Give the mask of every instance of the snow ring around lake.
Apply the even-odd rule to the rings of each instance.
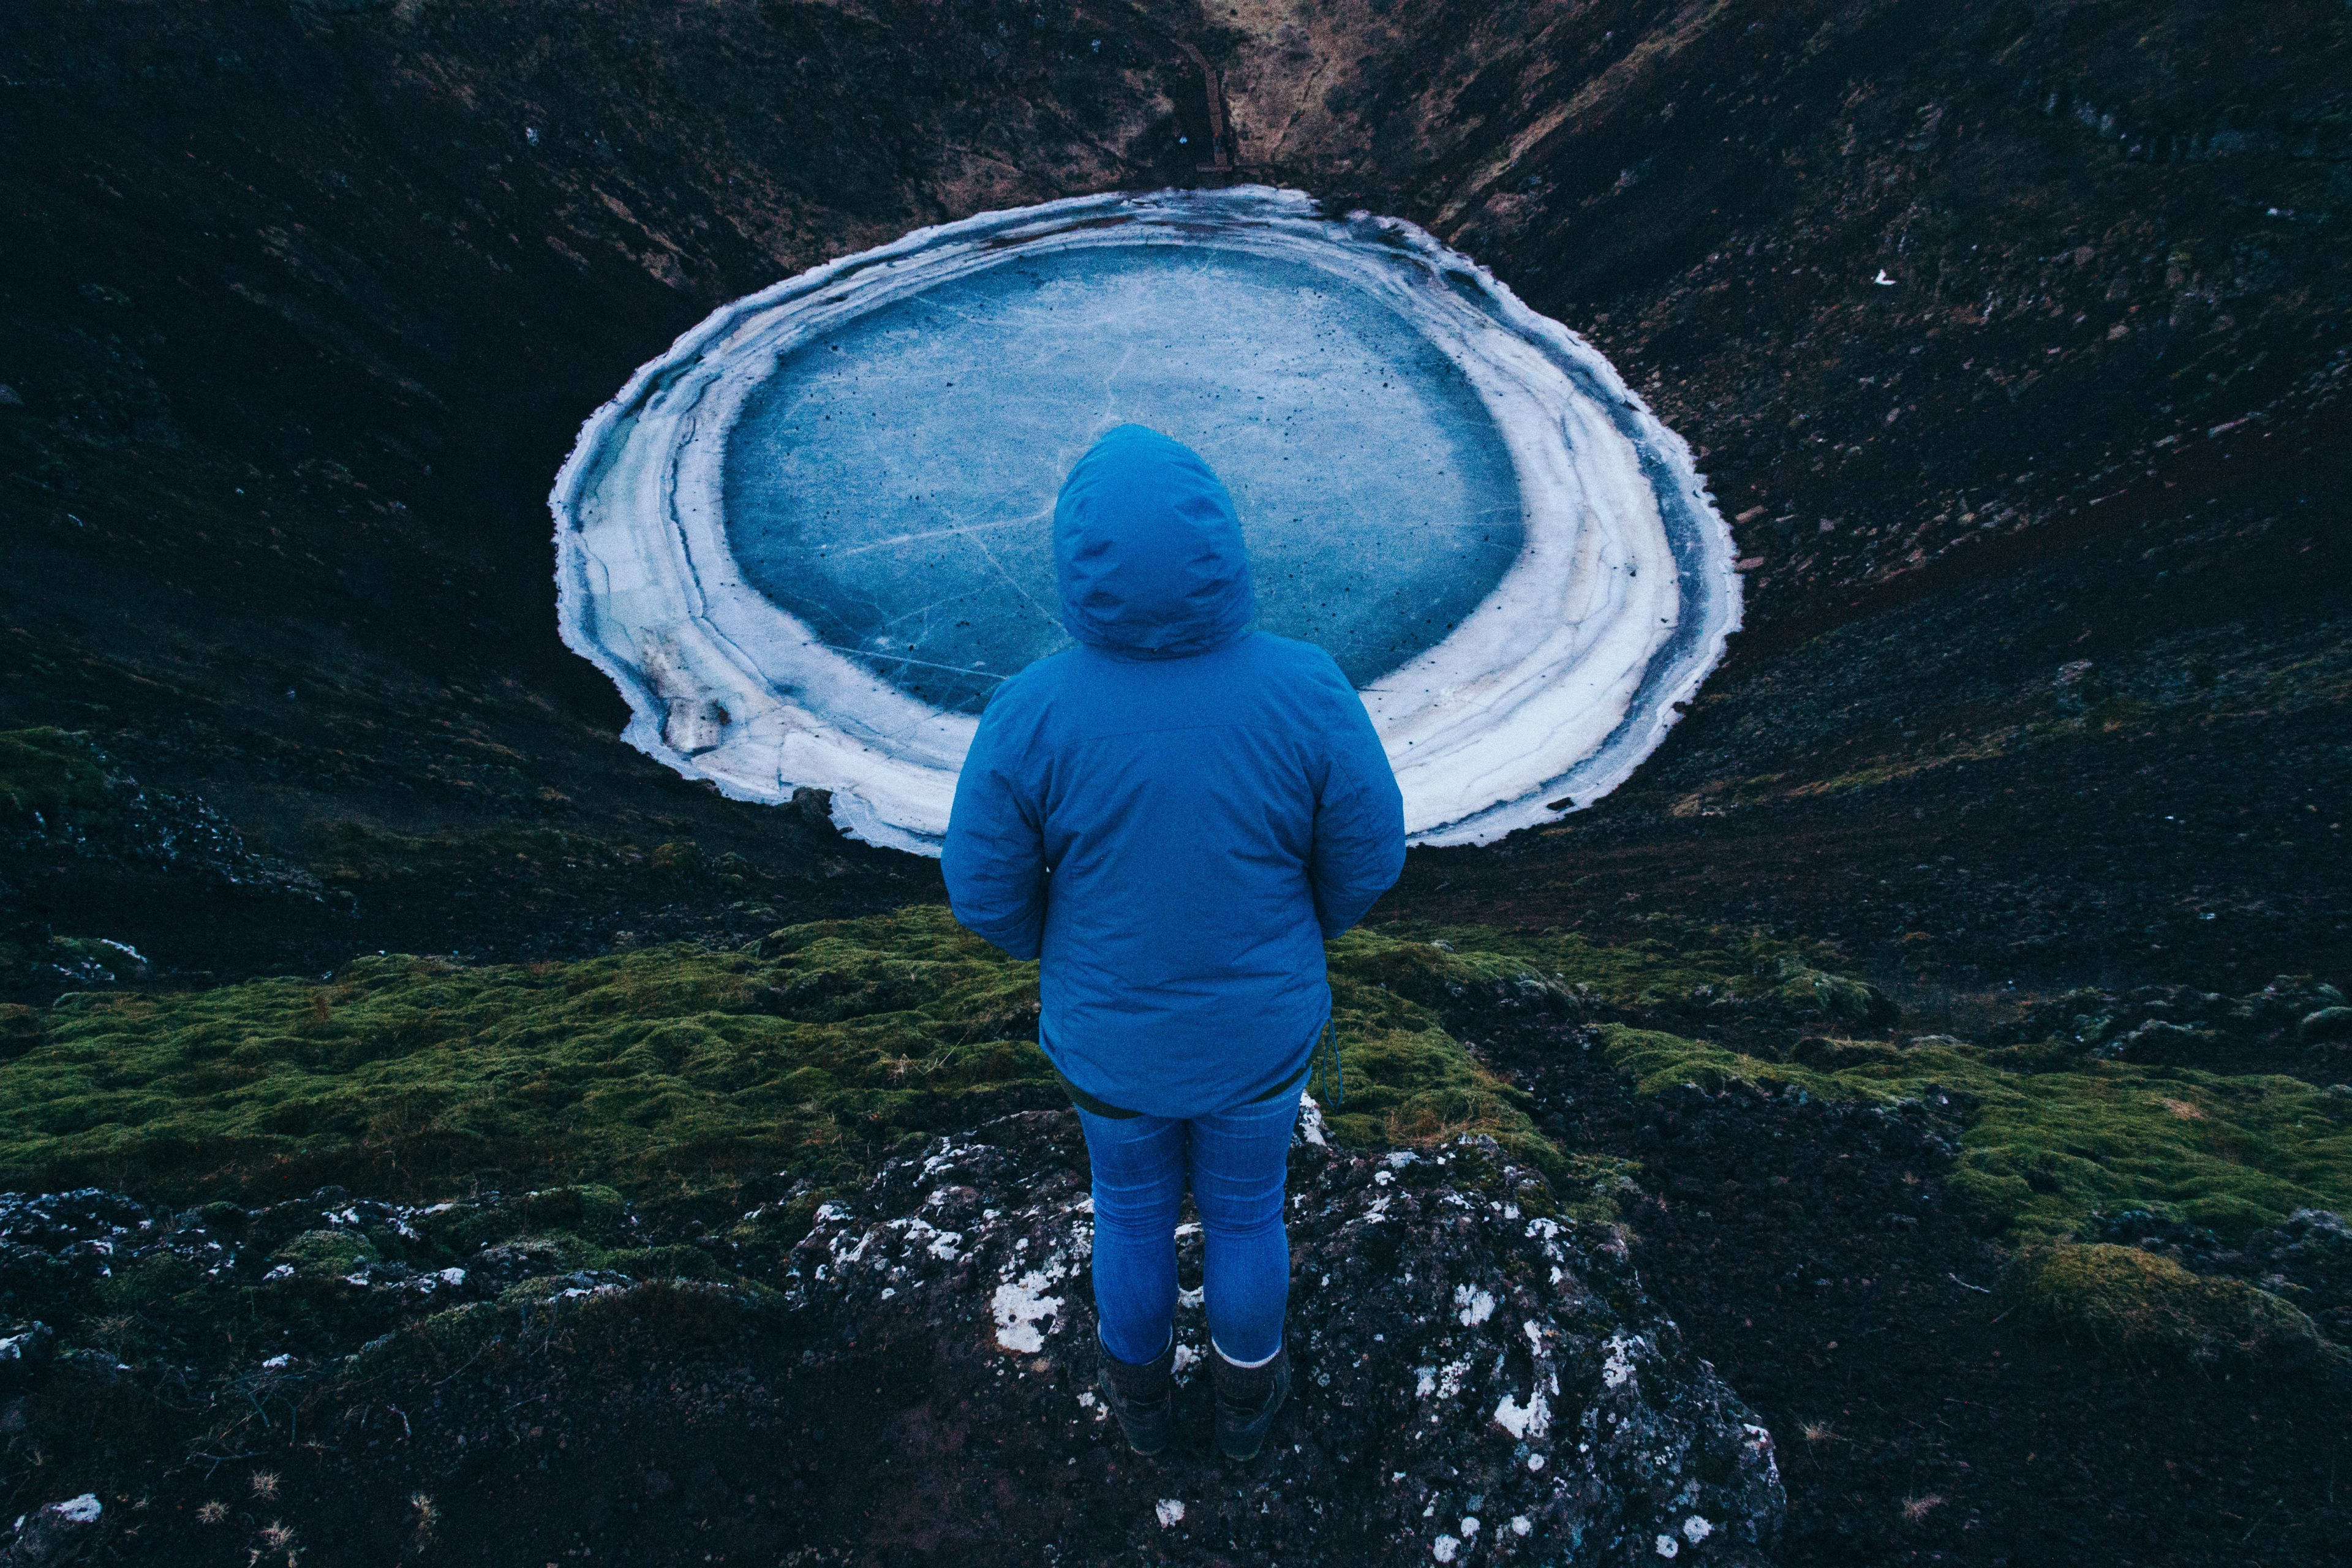
[[[1113,424],[1144,422],[1195,445],[1235,490],[1268,629],[1326,643],[1357,683],[1397,772],[1416,842],[1483,843],[1605,795],[1654,749],[1719,658],[1741,607],[1729,537],[1688,451],[1583,339],[1530,310],[1483,268],[1406,222],[1359,213],[1328,218],[1303,193],[1243,188],[1083,197],[946,224],[809,271],[713,312],[589,418],[552,490],[562,635],[617,683],[632,708],[628,742],[737,799],[785,801],[798,786],[830,790],[839,825],[866,841],[934,854],[988,685],[1055,644],[1048,540],[1053,490],[1075,457]]]

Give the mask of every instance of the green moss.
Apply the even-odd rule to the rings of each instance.
[[[43,1034],[43,1011],[31,1006],[14,1004],[0,1004],[0,1060],[14,1056],[38,1045]],[[0,943],[0,971],[13,965],[14,944]]]
[[[206,1280],[194,1263],[174,1254],[158,1253],[134,1262],[98,1281],[95,1295],[102,1306],[119,1311],[157,1311],[203,1306],[206,1300]]]
[[[852,1181],[932,1130],[969,1126],[1004,1111],[1065,1103],[1034,1039],[1037,966],[1012,962],[927,906],[874,918],[790,927],[740,952],[675,945],[566,963],[466,967],[439,959],[397,956],[360,959],[326,983],[266,980],[202,993],[94,998],[49,1021],[36,1045],[0,1065],[0,1187],[123,1186],[173,1202],[299,1193],[330,1182],[367,1193],[436,1195],[483,1186],[536,1190],[465,1219],[452,1247],[563,1233],[601,1249],[619,1245],[620,1192],[646,1197],[753,1171]],[[1365,935],[1334,945],[1337,1036],[1349,1094],[1332,1120],[1341,1139],[1371,1146],[1486,1132],[1523,1159],[1556,1170],[1559,1157],[1528,1121],[1526,1096],[1481,1068],[1425,1008],[1377,979],[1412,944]]]
[[[1950,1180],[1985,1204],[2022,1239],[2063,1236],[2095,1210],[2139,1206],[2235,1237],[2284,1220],[2296,1206],[2344,1209],[2352,1204],[2352,1102],[2285,1077],[2232,1078],[2185,1068],[2091,1059],[2053,1046],[1986,1049],[1947,1040],[1899,1048],[1873,1042],[1829,1042],[1806,1053],[1822,1065],[1769,1062],[1666,1033],[1608,1025],[1602,1033],[1611,1060],[1634,1077],[1636,1093],[1649,1094],[1688,1081],[1714,1089],[1734,1081],[1799,1089],[1821,1098],[1892,1101],[1937,1099],[1965,1108],[1961,1153]]]
[[[706,1250],[685,1243],[613,1251],[600,1267],[613,1268],[638,1279],[712,1279],[723,1277],[715,1258]]]
[[[1604,1154],[1578,1152],[1564,1156],[1564,1168],[1553,1180],[1554,1186],[1564,1200],[1562,1211],[1572,1218],[1588,1223],[1616,1223],[1623,1218],[1622,1206],[1627,1197],[1636,1191],[1635,1177],[1642,1168],[1640,1162]]]
[[[102,939],[56,937],[32,943],[0,942],[0,987],[37,988],[106,986],[145,978],[150,971],[143,958],[126,944]],[[11,1053],[12,1043],[27,1047],[38,1039],[41,1028],[36,1017],[20,1015],[0,1020],[0,1058]]]
[[[97,999],[52,1025],[42,1045],[0,1066],[0,1094],[14,1109],[0,1134],[0,1185],[124,1184],[167,1198],[298,1192],[331,1181],[373,1193],[608,1183],[625,1186],[727,1172],[789,1170],[846,1179],[926,1127],[971,1123],[998,1110],[1057,1101],[1050,1073],[1033,1042],[1035,965],[1013,963],[954,926],[941,909],[919,909],[869,920],[799,928],[771,940],[771,957],[672,946],[569,963],[465,968],[430,958],[379,957],[354,962],[328,984],[268,980],[192,994]]]
[[[348,887],[383,885],[433,876],[455,863],[477,864],[488,859],[524,861],[549,874],[585,868],[625,868],[648,864],[652,857],[636,847],[574,833],[509,823],[474,831],[446,831],[428,837],[408,836],[347,820],[325,823],[311,829],[307,867],[324,882]]]
[[[0,731],[0,821],[28,823],[37,816],[51,823],[105,809],[109,802],[105,774],[82,738],[53,728],[41,727]]]
[[[670,841],[657,846],[649,855],[649,863],[654,869],[664,874],[677,877],[689,876],[701,868],[702,859],[698,847],[689,841]]]
[[[349,1230],[325,1229],[300,1233],[283,1245],[271,1256],[271,1264],[292,1266],[297,1279],[337,1279],[353,1272],[362,1263],[374,1260],[378,1253],[365,1237]]]
[[[1432,1006],[1467,997],[1475,987],[1491,994],[1498,988],[1531,998],[1549,995],[1571,1005],[1604,1004],[1622,1008],[1649,1007],[1666,1002],[1777,995],[1790,1004],[1861,1021],[1893,1019],[1894,1009],[1873,986],[1838,971],[1839,956],[1832,947],[1778,940],[1759,931],[1656,919],[1647,922],[1651,934],[1622,943],[1601,944],[1575,932],[1512,932],[1484,927],[1406,926],[1351,933],[1334,946],[1335,961],[1345,952],[1366,977]]]
[[[2063,1244],[2029,1248],[2020,1255],[2006,1283],[2009,1299],[2032,1322],[2074,1343],[2130,1363],[2228,1361],[2322,1364],[2341,1369],[2347,1352],[2326,1341],[2309,1317],[2289,1303],[2236,1279],[2200,1277],[2168,1258],[2126,1246]]]
[[[514,1339],[520,1326],[517,1312],[489,1302],[475,1302],[435,1313],[403,1325],[393,1333],[362,1348],[344,1375],[352,1382],[404,1372],[444,1375],[475,1363],[489,1352]]]
[[[1779,983],[1774,993],[1778,999],[1793,1007],[1816,1009],[1830,1016],[1862,1025],[1892,1026],[1899,1016],[1898,1010],[1876,988],[1859,979],[1809,964],[1794,954],[1784,954],[1773,964],[1773,976]]]
[[[582,1269],[611,1267],[612,1252],[569,1232],[554,1231],[510,1238],[497,1244],[497,1250],[508,1263],[537,1271],[538,1275],[551,1278]]]
[[[1328,1124],[1341,1142],[1360,1147],[1433,1145],[1468,1134],[1490,1136],[1506,1151],[1552,1175],[1565,1173],[1559,1152],[1538,1132],[1528,1114],[1530,1097],[1483,1068],[1443,1027],[1423,997],[1433,997],[1462,964],[1456,954],[1360,930],[1329,945],[1328,968],[1333,994],[1333,1026],[1345,1081],[1345,1102],[1335,1104],[1318,1078]]]
[[[460,1256],[489,1244],[554,1232],[605,1246],[621,1243],[628,1232],[624,1195],[607,1184],[591,1184],[532,1191],[508,1196],[494,1204],[464,1206],[418,1216],[414,1226],[427,1243]]]

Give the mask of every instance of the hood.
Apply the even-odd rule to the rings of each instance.
[[[1202,653],[1232,641],[1247,628],[1256,612],[1239,523],[1232,498],[1205,461],[1187,447],[1155,431],[1132,424],[1118,426],[1101,437],[1072,468],[1055,503],[1053,541],[1064,627],[1080,643],[1123,658],[1166,658]]]

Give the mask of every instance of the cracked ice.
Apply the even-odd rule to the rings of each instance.
[[[1651,751],[1717,659],[1740,611],[1727,535],[1687,451],[1587,342],[1528,309],[1482,268],[1406,223],[1359,214],[1331,223],[1301,193],[1250,188],[1080,198],[948,224],[809,272],[716,311],[590,419],[552,493],[564,638],[617,681],[634,710],[626,739],[672,766],[742,799],[785,800],[798,785],[831,789],[839,823],[867,840],[935,854],[976,713],[999,679],[1061,647],[1048,531],[1060,476],[1103,430],[1134,420],[1194,445],[1229,483],[1243,518],[1265,629],[1320,643],[1357,684],[1398,772],[1410,832],[1423,843],[1483,842],[1605,794]]]

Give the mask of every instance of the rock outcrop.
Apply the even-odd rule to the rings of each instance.
[[[1249,1471],[1223,1472],[1206,1455],[1205,1328],[1198,1290],[1186,1290],[1179,1314],[1178,1376],[1192,1402],[1192,1447],[1159,1462],[1161,1506],[1129,1523],[1137,1546],[1169,1551],[1168,1538],[1265,1561],[1752,1563],[1764,1561],[1783,1508],[1772,1439],[1643,1290],[1618,1229],[1549,1217],[1546,1190],[1484,1140],[1368,1158],[1328,1146],[1310,1112],[1293,1156],[1289,1223],[1295,1270],[1290,1324],[1297,1391],[1265,1454]],[[826,1205],[793,1255],[786,1287],[815,1361],[869,1355],[876,1342],[923,1341],[931,1347],[934,1394],[959,1390],[992,1421],[1058,1427],[1072,1451],[1116,1437],[1090,1386],[1096,1352],[1088,1285],[1092,1205],[1065,1116],[1031,1112],[937,1143],[922,1158],[892,1163],[857,1203]],[[1180,1234],[1180,1278],[1197,1279],[1200,1238],[1192,1226]]]

